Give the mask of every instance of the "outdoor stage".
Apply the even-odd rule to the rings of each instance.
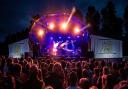
[[[80,18],[76,16],[74,16],[75,8],[73,8],[70,14],[64,13],[49,14],[45,16],[42,16],[37,19],[33,19],[33,23],[34,22],[29,33],[29,38],[13,43],[9,45],[9,55],[10,57],[19,58],[26,53],[33,53],[33,57],[35,58],[49,56],[55,58],[62,57],[69,58],[78,59],[81,57],[88,57],[88,58],[92,57],[96,59],[108,59],[106,58],[113,59],[121,58],[123,57],[122,48],[122,41],[120,40],[118,40],[107,37],[98,36],[89,34],[89,30],[88,30],[91,26],[91,24],[87,23],[86,23],[82,20],[78,19]]]
[[[85,29],[91,26],[89,25],[91,24],[85,24],[85,22],[81,21],[78,17],[74,16],[73,15],[75,11],[75,9],[74,7],[72,11],[70,14],[62,13],[64,14],[57,13],[59,14],[50,14],[46,16],[42,16],[38,19],[34,20],[34,23],[31,29],[29,37],[30,40],[32,45],[33,45],[32,48],[33,48],[35,52],[34,54],[36,54],[38,50],[38,54],[41,56],[45,56],[47,55],[54,56],[68,56],[73,57],[78,56],[82,56],[86,55],[86,54],[88,50],[89,32]]]
[[[91,35],[88,34],[88,30],[86,29],[82,30],[84,29],[82,28],[89,27],[89,25],[85,25],[75,17],[72,17],[72,19],[66,28],[62,28],[65,20],[63,18],[66,17],[68,18],[69,15],[65,14],[64,15],[60,14],[54,14],[56,15],[42,17],[36,21],[33,25],[29,35],[29,37],[30,38],[19,41],[15,42],[16,43],[9,44],[9,57],[18,58],[19,58],[23,55],[27,54],[28,53],[32,57],[31,55],[32,53],[34,58],[49,56],[55,58],[61,57],[65,57],[65,59],[73,57],[71,58],[74,59],[80,59],[80,57],[90,58],[91,57],[97,59],[116,59],[121,58],[123,57],[122,48],[122,41],[106,37]],[[63,16],[65,17],[62,18],[62,17]]]

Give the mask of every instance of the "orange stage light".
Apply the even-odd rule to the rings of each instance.
[[[88,22],[87,27],[91,27],[91,24],[89,23]]]
[[[67,24],[68,23],[64,22],[61,24],[61,29],[64,30],[68,29],[67,28]]]
[[[39,29],[37,34],[40,38],[41,37],[44,35],[44,30],[43,29]]]
[[[51,30],[53,30],[55,28],[55,24],[53,23],[49,23],[48,29],[49,28]]]
[[[74,30],[74,34],[79,34],[80,32],[80,28],[79,27],[75,27]]]

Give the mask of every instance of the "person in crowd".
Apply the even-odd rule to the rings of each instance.
[[[23,83],[21,78],[22,70],[22,66],[19,64],[18,63],[14,63],[13,68],[13,73],[15,80],[16,85],[16,89],[21,89]]]
[[[126,72],[124,68],[120,68],[119,71],[119,75],[118,80],[120,81],[128,79],[127,78]]]
[[[119,83],[115,85],[113,89],[128,89],[128,81],[124,80],[122,81],[119,82]]]
[[[79,87],[82,89],[89,89],[90,84],[88,79],[86,78],[81,78],[79,81]]]
[[[29,77],[31,65],[27,63],[26,63],[24,64],[23,64],[22,77],[22,81],[25,82],[29,79]]]
[[[113,89],[114,85],[114,81],[113,83],[114,79],[112,74],[108,74],[107,77],[106,81],[106,85],[107,89]]]
[[[0,89],[16,89],[16,85],[14,77],[8,76],[3,76],[1,77],[0,78]]]
[[[68,80],[69,84],[68,82],[69,85],[67,89],[79,89],[78,85],[77,84],[77,78],[78,80],[76,72],[75,73],[74,71],[70,73],[69,78],[69,82]]]
[[[99,68],[94,68],[94,72],[92,80],[92,84],[95,85],[97,85],[97,82],[100,77],[100,72]]]
[[[87,69],[83,69],[82,72],[82,77],[87,78],[89,78],[88,70]]]
[[[107,89],[107,79],[108,71],[108,67],[104,66],[103,69],[102,82],[102,89]]]
[[[50,85],[55,89],[64,89],[64,81],[65,77],[63,69],[60,63],[58,62],[57,62],[53,65],[52,72],[49,73],[46,77],[46,82],[45,80],[46,84],[46,85]]]
[[[115,61],[113,64],[112,62],[112,66],[111,71],[114,79],[113,83],[114,81],[114,85],[115,84],[119,82],[119,77],[118,79],[119,75],[119,70],[118,65]]]
[[[39,75],[39,70],[37,66],[36,65],[32,65],[31,69],[30,70],[30,76],[28,80],[28,81],[25,82],[23,86],[23,89],[44,89],[45,85],[44,81],[42,80],[40,80]]]

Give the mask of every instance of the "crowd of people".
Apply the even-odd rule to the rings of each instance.
[[[45,58],[32,59],[31,57],[17,59],[11,58],[7,58],[3,56],[1,56],[0,59],[0,89],[128,89],[128,61],[114,62],[106,62],[102,60],[101,61],[92,59],[80,60],[67,60],[63,58],[60,58],[56,60],[51,57]]]

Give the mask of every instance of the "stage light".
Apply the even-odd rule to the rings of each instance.
[[[39,29],[38,33],[37,33],[39,37],[42,37],[44,34],[44,30],[43,29]]]
[[[59,37],[60,40],[62,37]]]
[[[77,38],[80,38],[80,36],[77,36]]]
[[[51,40],[53,40],[53,37],[50,37]]]
[[[87,27],[90,27],[92,25],[89,23],[88,22]]]
[[[80,31],[79,27],[75,27],[74,30],[74,34],[79,34],[80,32]]]
[[[72,38],[70,37],[69,35],[68,39]]]
[[[82,28],[81,27],[81,31],[83,31],[88,28],[91,27],[91,24],[89,23],[86,25]]]
[[[67,23],[65,22],[64,21],[61,25],[61,29],[66,30],[67,26]]]
[[[53,30],[55,26],[55,24],[53,23],[49,23],[48,29],[49,28],[51,30]]]

